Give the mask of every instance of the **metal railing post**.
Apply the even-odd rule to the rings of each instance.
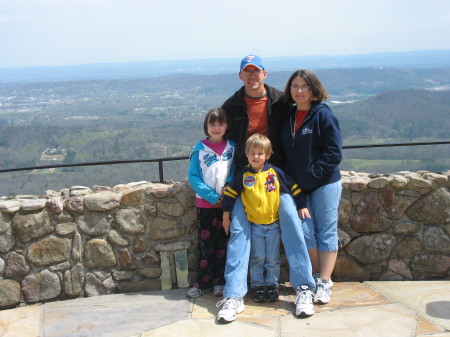
[[[159,180],[162,184],[164,180],[163,173],[163,161],[161,160],[160,159],[158,163],[159,167]]]

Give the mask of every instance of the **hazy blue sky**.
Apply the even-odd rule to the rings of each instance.
[[[431,49],[450,49],[450,0],[262,0],[256,1],[234,0],[0,0],[0,67],[49,66],[97,63],[184,59],[227,58],[240,58],[249,53],[256,53],[263,57],[286,56],[360,54]]]

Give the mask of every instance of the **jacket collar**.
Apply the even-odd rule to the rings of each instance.
[[[307,113],[307,117],[315,113],[320,107],[320,106],[325,103],[319,102],[312,102],[310,110],[308,114]],[[297,106],[294,102],[294,104],[292,104],[290,108],[290,112],[291,114],[295,114],[297,110]]]
[[[245,93],[245,88],[243,85],[239,90],[235,92],[235,93],[232,97],[231,103],[235,105],[240,105],[244,106],[245,104],[245,99],[244,101]],[[267,96],[269,100],[273,100],[275,96],[275,92],[274,88],[266,84],[264,84]]]
[[[255,171],[250,165],[251,164],[247,164],[245,167],[245,170],[251,173],[255,173],[253,174],[259,173]],[[265,163],[263,166],[263,167],[260,172],[267,171],[271,166],[271,164],[269,163]]]

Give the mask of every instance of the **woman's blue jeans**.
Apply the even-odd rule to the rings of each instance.
[[[329,252],[338,251],[338,233],[337,229],[338,225],[338,211],[342,188],[341,179],[339,181],[322,186],[318,188],[306,196],[307,202],[307,207],[309,210],[311,215],[311,219],[306,219],[302,222],[306,245],[308,249],[317,247],[318,251]]]
[[[224,297],[229,298],[243,298],[246,294],[248,290],[247,285],[247,280],[249,260],[251,244],[251,224],[247,218],[240,196],[234,206],[231,217],[230,236],[227,249],[227,260],[225,270],[225,278],[226,282],[224,290]],[[293,199],[289,194],[281,194],[280,198],[279,217],[282,241],[284,246],[290,269],[290,280],[291,286],[295,289],[301,285],[308,285],[314,292],[316,287],[312,274],[312,269],[310,260],[306,246],[302,228],[301,220],[298,215]]]

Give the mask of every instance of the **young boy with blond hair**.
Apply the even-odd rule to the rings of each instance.
[[[245,152],[249,164],[238,174],[230,185],[226,188],[222,204],[223,210],[223,223],[224,229],[228,233],[230,226],[230,216],[236,199],[241,196],[247,217],[252,225],[250,263],[251,288],[253,289],[253,298],[255,302],[278,301],[278,293],[280,266],[280,229],[278,212],[280,201],[280,193],[288,193],[293,196],[300,218],[311,217],[306,206],[306,201],[300,188],[289,176],[280,169],[267,162],[272,154],[272,148],[270,140],[261,134],[254,134],[246,141]]]

